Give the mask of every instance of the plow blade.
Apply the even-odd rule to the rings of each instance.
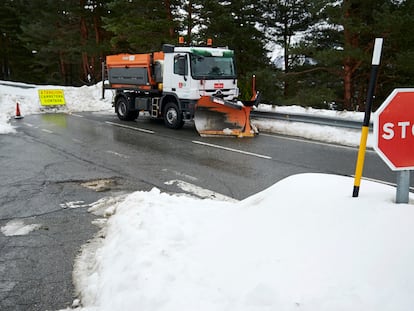
[[[196,108],[194,120],[196,129],[200,136],[225,136],[248,137],[252,137],[257,134],[257,130],[250,124],[250,116],[251,106],[247,106],[240,102],[227,101],[218,97],[210,96],[202,96],[198,102]]]

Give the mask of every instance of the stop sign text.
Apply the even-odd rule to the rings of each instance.
[[[400,88],[393,91],[375,113],[374,118],[374,148],[378,154],[387,164],[393,170],[410,170],[414,169],[414,88]]]
[[[396,124],[389,122],[385,123],[382,128],[383,132],[382,137],[383,139],[390,140],[394,138],[394,137],[398,139],[406,139],[407,135],[414,136],[414,122],[408,121],[401,121]]]

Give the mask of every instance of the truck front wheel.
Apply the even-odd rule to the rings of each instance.
[[[139,112],[137,111],[131,111],[129,108],[128,102],[126,98],[122,97],[119,97],[117,101],[116,111],[119,119],[125,121],[131,121],[135,120],[138,116]]]
[[[184,123],[184,121],[182,115],[177,105],[178,104],[172,103],[174,102],[170,102],[166,104],[164,111],[163,117],[165,125],[169,128],[174,129],[179,129],[183,127]]]

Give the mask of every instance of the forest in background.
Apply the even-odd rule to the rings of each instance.
[[[215,46],[227,46],[235,51],[241,92],[243,97],[249,97],[251,76],[255,74],[257,78],[257,87],[261,92],[263,101],[279,105],[295,104],[305,106],[363,111],[370,72],[373,45],[376,37],[385,38],[374,106],[378,106],[395,87],[414,87],[414,25],[414,0],[242,0],[236,1],[208,0],[4,0],[0,3],[0,80],[20,81],[30,83],[68,85],[77,86],[96,83],[101,80],[101,63],[107,54],[122,53],[144,53],[160,50],[164,43],[176,44],[180,35],[184,36],[187,44],[205,44],[207,38],[212,38]],[[279,50],[284,57],[272,57],[274,50]]]

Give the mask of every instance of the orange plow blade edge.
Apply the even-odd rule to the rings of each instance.
[[[240,102],[229,101],[213,96],[202,96],[198,102],[196,107],[194,121],[197,132],[202,136],[224,136],[247,137],[253,137],[258,133],[256,128],[250,124],[250,112],[252,108],[251,106],[247,106]]]

